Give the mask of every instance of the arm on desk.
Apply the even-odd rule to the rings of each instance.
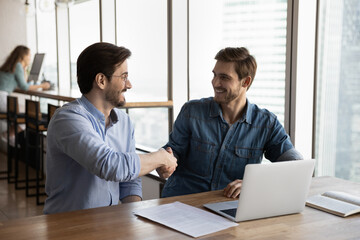
[[[37,85],[30,85],[28,90],[36,90],[40,88],[44,89],[42,90],[46,90],[50,89],[50,85],[51,86],[49,82],[42,82],[41,84]]]

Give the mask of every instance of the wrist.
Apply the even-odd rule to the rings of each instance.
[[[155,156],[155,159],[158,160],[158,165],[159,169],[161,167],[163,167],[167,165],[167,160],[165,156],[164,157],[163,149],[160,149],[156,152],[154,152]]]

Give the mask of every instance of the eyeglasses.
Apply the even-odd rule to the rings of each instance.
[[[121,78],[124,82],[125,84],[129,79],[128,80],[128,75],[129,74],[125,73],[121,75],[112,75],[112,77],[117,77]]]

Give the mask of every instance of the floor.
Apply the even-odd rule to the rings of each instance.
[[[14,219],[27,217],[41,215],[43,210],[43,205],[37,206],[35,197],[26,197],[25,193],[25,189],[19,190],[15,190],[14,184],[8,184],[7,180],[0,180],[0,221],[4,221]],[[0,153],[0,171],[4,170],[6,169],[7,155],[1,152]],[[24,178],[24,165],[21,161],[19,168],[20,169],[19,173],[21,177],[19,178]],[[34,174],[34,172],[30,172],[30,175]]]

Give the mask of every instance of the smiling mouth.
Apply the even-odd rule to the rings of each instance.
[[[218,89],[214,89],[215,93],[224,93],[227,91],[225,89],[221,89],[217,88]]]

